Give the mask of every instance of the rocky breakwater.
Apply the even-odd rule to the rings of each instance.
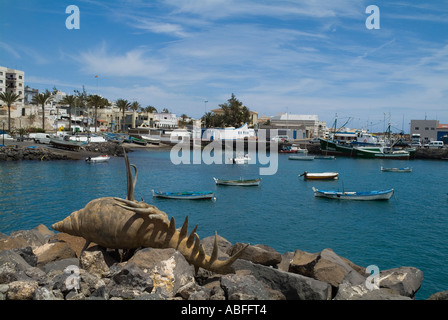
[[[0,161],[9,161],[32,160],[46,161],[53,160],[83,160],[89,156],[94,156],[103,154],[113,156],[123,156],[123,148],[118,144],[111,142],[105,142],[103,143],[91,143],[84,145],[78,150],[64,150],[49,146],[33,145],[11,145],[4,147],[0,147]]]
[[[85,240],[62,233],[56,234],[42,225],[34,229],[17,231],[8,235],[0,234],[0,300],[121,300],[125,299],[146,300],[313,300],[393,299],[408,300],[413,298],[423,279],[422,272],[416,268],[404,267],[382,271],[377,280],[378,289],[370,289],[365,286],[369,275],[365,273],[365,268],[356,265],[329,249],[316,253],[298,251],[281,254],[266,245],[250,245],[234,264],[235,273],[220,275],[201,269],[197,272],[176,249],[163,249],[143,248],[123,259],[125,253],[108,250],[92,244],[79,256]],[[227,257],[245,245],[241,243],[232,244],[219,236],[219,259]],[[206,237],[201,242],[209,255],[212,249],[214,237]],[[446,293],[438,293],[437,298],[446,297]]]

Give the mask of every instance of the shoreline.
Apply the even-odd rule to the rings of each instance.
[[[128,152],[135,150],[169,150],[176,144],[168,141],[162,142],[158,145],[148,144],[144,146],[132,143],[123,143],[119,144],[112,142],[89,143],[83,146],[77,151],[58,148],[47,144],[39,144],[32,141],[26,141],[20,142],[13,140],[5,140],[5,147],[0,147],[0,161],[42,160],[83,160],[89,157],[93,157],[101,155],[118,156],[123,156],[123,147]],[[434,149],[418,148],[414,157],[408,160],[418,159],[427,160],[448,160],[448,148]],[[302,148],[306,148],[310,154],[324,154],[319,145],[299,141],[291,144],[295,144]],[[221,144],[224,148],[227,142],[223,141],[202,141],[202,147],[211,143],[216,143],[218,148]],[[243,147],[246,152],[247,149],[246,142]],[[235,151],[236,145],[233,141],[233,148]],[[185,148],[192,148],[191,144]]]

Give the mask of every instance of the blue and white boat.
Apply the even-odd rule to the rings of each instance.
[[[156,191],[152,190],[153,197],[155,197],[173,199],[197,200],[202,199],[215,199],[215,193],[212,191],[195,191],[173,192],[166,192]]]
[[[324,197],[332,199],[356,200],[389,200],[392,196],[394,192],[394,189],[383,190],[375,191],[361,191],[355,192],[337,191],[319,190],[313,187],[314,195],[317,197]]]

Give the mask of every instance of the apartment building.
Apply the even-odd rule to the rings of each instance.
[[[24,103],[25,91],[24,78],[25,80],[25,72],[23,71],[12,69],[6,67],[0,66],[0,92],[13,92],[20,95],[20,100],[19,98],[18,103],[22,104]]]

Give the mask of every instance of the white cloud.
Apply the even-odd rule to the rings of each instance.
[[[87,74],[98,74],[106,76],[121,77],[150,78],[163,73],[167,70],[159,59],[153,58],[148,56],[148,52],[142,49],[133,49],[122,54],[113,54],[107,47],[104,42],[101,47],[81,53],[78,57],[73,58],[80,63],[82,71]]]

